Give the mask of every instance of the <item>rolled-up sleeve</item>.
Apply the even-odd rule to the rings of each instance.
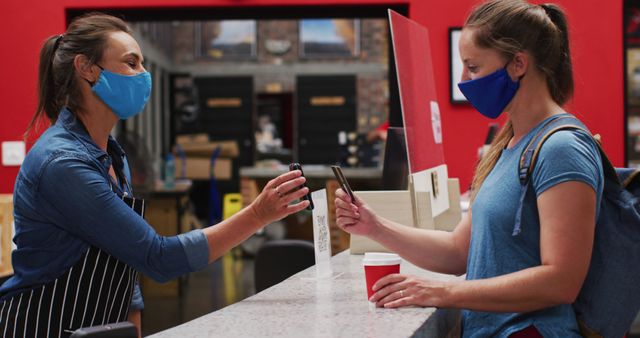
[[[193,271],[201,269],[208,265],[209,257],[209,247],[208,240],[200,228],[177,236],[184,248],[189,265]]]
[[[110,188],[107,178],[103,176],[91,158],[83,158],[76,155],[63,155],[49,162],[42,171],[37,189],[40,202],[50,206],[48,217],[56,224],[129,265],[138,271],[159,282],[165,282],[183,274],[203,268],[208,262],[209,249],[206,237],[200,229],[176,236],[166,237],[158,235],[147,222],[124,203]]]

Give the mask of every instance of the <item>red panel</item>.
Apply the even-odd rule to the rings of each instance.
[[[534,3],[553,2],[564,8],[568,16],[570,30],[571,50],[574,68],[575,92],[574,98],[566,108],[584,121],[592,132],[602,134],[605,150],[615,165],[620,166],[624,164],[624,121],[623,80],[622,0],[608,1],[605,6],[596,0],[575,1],[571,0],[558,0],[556,1],[534,1]],[[411,1],[409,17],[428,28],[431,42],[433,66],[436,74],[436,87],[441,108],[444,139],[444,151],[449,172],[449,177],[459,177],[462,190],[469,186],[477,160],[477,149],[484,141],[490,120],[482,116],[469,106],[449,104],[449,76],[448,27],[462,26],[471,8],[481,1],[475,0],[459,0],[455,1],[440,0],[436,1]]]
[[[390,0],[50,0],[46,1],[30,0],[2,0],[0,4],[0,31],[4,32],[3,36],[4,48],[0,65],[0,100],[3,104],[0,125],[0,141],[19,140],[32,116],[36,103],[36,88],[38,53],[42,42],[47,36],[62,33],[65,23],[64,8],[111,7],[204,6],[255,6],[381,4],[410,4],[409,17],[429,29],[436,90],[438,94],[445,142],[444,147],[450,177],[460,177],[463,190],[469,184],[477,158],[476,151],[483,141],[490,121],[468,107],[449,104],[449,74],[448,27],[462,25],[471,7],[477,4],[478,0],[408,0],[404,1]],[[605,6],[599,0],[556,0],[566,10],[569,16],[576,85],[575,97],[568,110],[575,113],[595,132],[603,136],[605,150],[616,165],[622,165],[624,156],[623,87],[622,0],[607,1]],[[12,193],[17,169],[0,166],[0,193]]]
[[[390,17],[392,36],[403,116],[410,168],[412,174],[444,164],[444,159],[442,143],[442,136],[435,138],[431,120],[435,120],[439,123],[436,128],[440,129],[440,113],[437,104],[437,100],[429,37],[427,29],[413,21],[395,12],[391,12]],[[432,103],[436,104],[435,109]]]

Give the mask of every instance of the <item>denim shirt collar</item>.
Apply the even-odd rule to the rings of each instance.
[[[80,120],[65,106],[61,111],[55,124],[62,127],[77,138],[85,147],[89,154],[99,162],[108,171],[112,163],[112,158],[103,150],[97,146]],[[111,135],[109,135],[107,147],[110,153],[118,157],[113,159],[114,161],[114,167],[118,170],[123,171],[125,154],[123,149]]]

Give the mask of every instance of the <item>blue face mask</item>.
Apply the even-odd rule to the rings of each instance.
[[[458,86],[461,91],[474,107],[483,115],[492,119],[495,119],[501,115],[505,108],[513,98],[519,88],[519,81],[513,81],[507,73],[506,68],[502,68],[490,74],[480,78],[459,83]]]
[[[102,70],[99,79],[95,84],[92,84],[92,91],[122,120],[135,116],[144,109],[150,95],[152,85],[150,73],[145,71],[135,75],[124,75],[111,72],[99,66]]]

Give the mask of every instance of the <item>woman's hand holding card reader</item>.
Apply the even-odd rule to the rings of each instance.
[[[353,202],[354,204],[356,200],[355,196],[348,183],[345,176],[344,176],[340,167],[338,166],[331,166],[331,168],[343,191],[344,191],[350,196],[352,204]]]
[[[303,199],[309,201],[309,206],[305,209],[309,210],[313,210],[314,209],[314,205],[311,196],[311,191],[309,191],[309,193],[304,196]],[[291,163],[289,166],[289,170],[292,171],[296,170],[300,170],[302,174],[304,177],[304,173],[300,164],[298,163]],[[305,185],[304,183],[299,187],[302,188],[306,187],[306,183]]]

